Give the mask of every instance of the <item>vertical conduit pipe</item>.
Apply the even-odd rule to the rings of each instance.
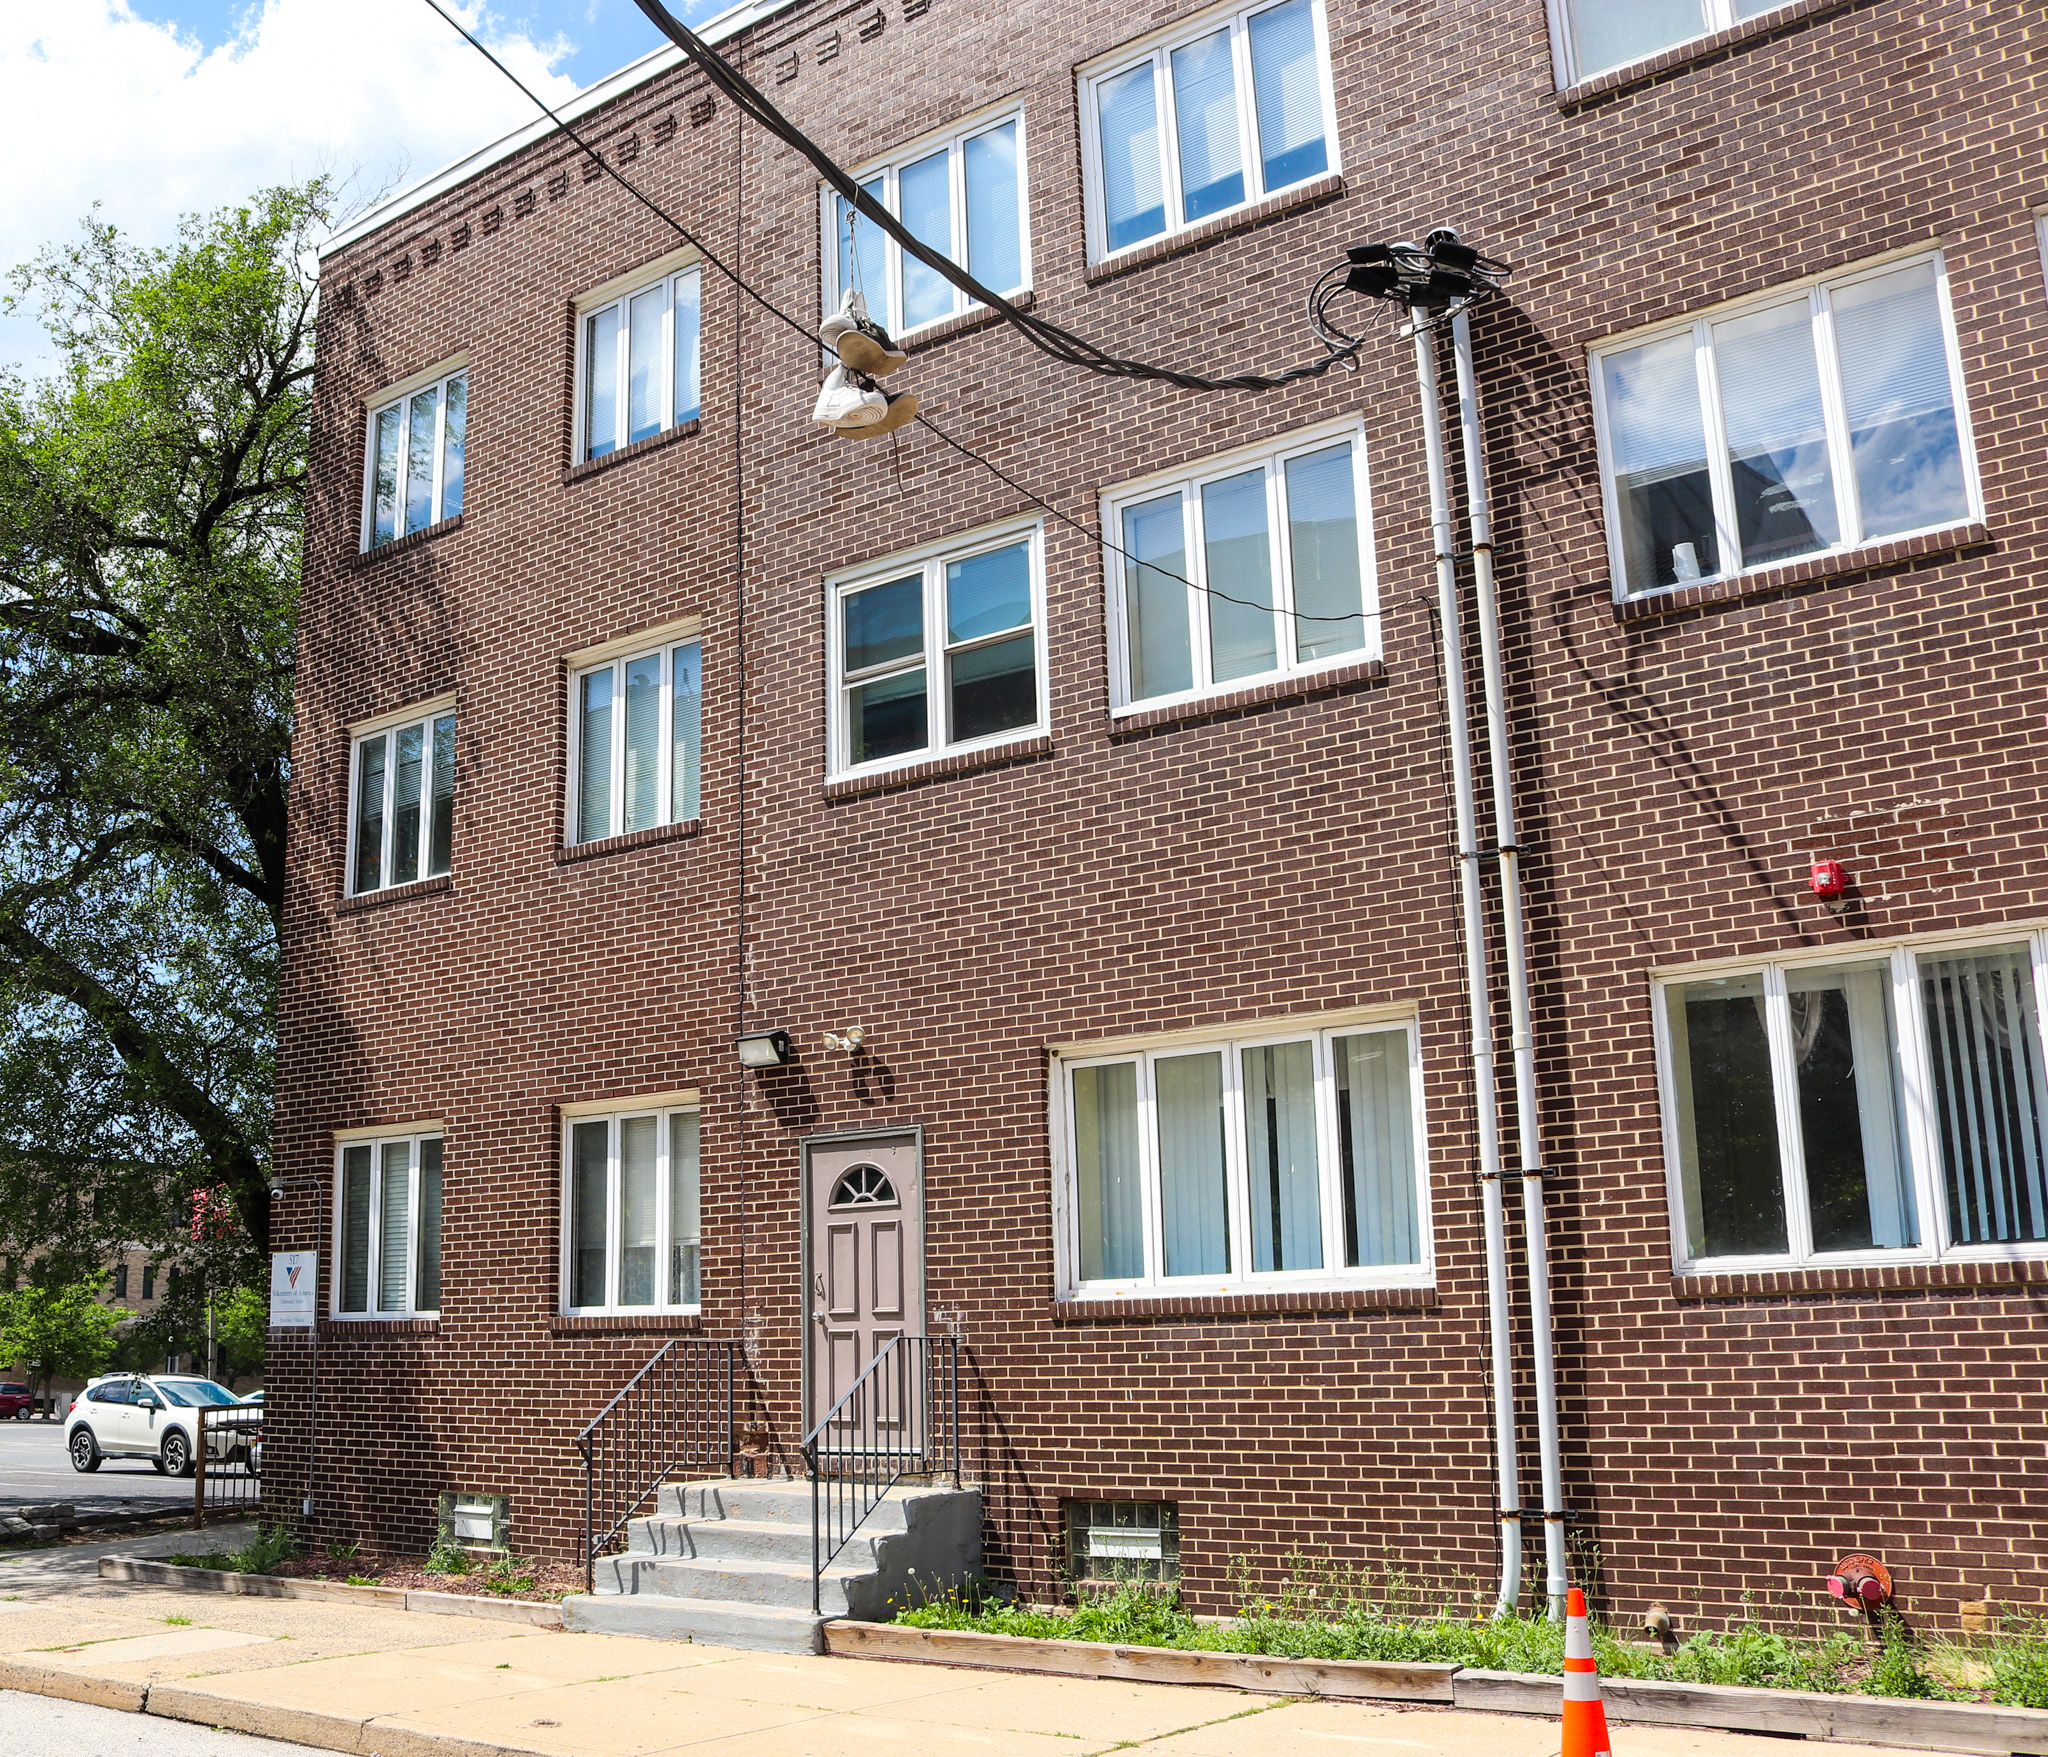
[[[1419,326],[1413,338],[1422,407],[1433,542],[1439,597],[1447,727],[1452,761],[1455,823],[1484,1227],[1502,1571],[1494,1615],[1510,1615],[1519,1604],[1522,1556],[1512,1347],[1491,1010],[1461,618],[1441,413],[1441,397],[1433,332]]]
[[[1483,673],[1490,767],[1500,870],[1515,1103],[1530,1299],[1549,1615],[1554,1622],[1563,1618],[1567,1584],[1566,1542],[1543,1184],[1543,1167],[1511,747],[1509,741],[1485,459],[1468,318],[1462,311],[1453,320],[1452,328]]]

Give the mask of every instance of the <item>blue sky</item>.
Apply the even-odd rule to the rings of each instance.
[[[7,197],[0,201],[0,272],[76,235],[78,220],[94,206],[138,243],[161,244],[174,237],[180,216],[230,204],[267,185],[330,173],[361,203],[376,192],[403,186],[530,120],[532,105],[422,0],[0,0],[0,162],[9,165]],[[545,99],[557,103],[657,47],[661,40],[630,0],[443,0]],[[49,364],[40,326],[19,312],[0,316],[0,369],[42,370]],[[677,9],[694,22],[721,10],[726,0],[699,0]]]

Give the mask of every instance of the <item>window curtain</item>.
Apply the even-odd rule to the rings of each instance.
[[[1951,1230],[1958,1244],[2048,1241],[2048,1186],[2044,1186],[2044,1163],[2048,1163],[2048,1104],[2029,947],[2017,944],[1948,959],[1922,959],[1919,964],[1933,1081],[1933,1105],[1940,1141]]]
[[[700,1262],[701,1216],[700,1123],[698,1112],[677,1112],[670,1115],[670,1243],[669,1300],[672,1305],[698,1304],[701,1299]]]
[[[1228,1234],[1222,1094],[1222,1054],[1161,1057],[1154,1064],[1165,1262],[1164,1274],[1169,1277],[1227,1273],[1231,1267]]]
[[[657,1117],[645,1116],[624,1119],[619,1123],[621,1279],[618,1302],[622,1306],[644,1307],[655,1304],[656,1284]]]
[[[1417,1264],[1421,1262],[1408,1040],[1406,1032],[1378,1032],[1337,1038],[1333,1045],[1337,1090],[1348,1267]]]
[[[419,1151],[419,1189],[415,1308],[424,1311],[438,1311],[440,1303],[440,1282],[443,1146],[439,1139],[422,1140]]]
[[[387,1312],[408,1310],[407,1298],[411,1164],[410,1142],[387,1143],[383,1149],[379,1221],[378,1310]]]
[[[1242,1060],[1253,1270],[1262,1272],[1317,1269],[1323,1266],[1318,1137],[1316,1117],[1313,1045],[1303,1041],[1243,1050]]]
[[[1085,1281],[1136,1278],[1144,1274],[1136,1063],[1077,1069],[1073,1076],[1074,1129],[1081,1247],[1080,1277]]]
[[[608,1124],[601,1121],[574,1125],[572,1152],[571,1243],[572,1305],[579,1307],[596,1307],[606,1304],[606,1238],[609,1206],[608,1177]]]

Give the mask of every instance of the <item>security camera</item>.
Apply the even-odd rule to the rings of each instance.
[[[268,1186],[268,1195],[273,1200],[281,1200],[285,1193],[285,1184],[280,1180],[272,1180]]]

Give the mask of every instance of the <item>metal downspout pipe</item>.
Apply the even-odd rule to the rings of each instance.
[[[1512,1615],[1521,1594],[1522,1544],[1511,1325],[1490,989],[1460,607],[1436,356],[1432,331],[1418,327],[1414,342],[1422,409],[1441,630],[1448,730],[1453,774],[1454,809],[1482,1197],[1502,1568],[1494,1616]]]
[[[1462,311],[1453,319],[1452,328],[1482,662],[1502,904],[1518,1146],[1528,1271],[1549,1610],[1552,1621],[1562,1620],[1567,1589],[1566,1522],[1563,1496],[1543,1182],[1543,1163],[1511,750],[1508,733],[1485,458],[1468,318]]]

